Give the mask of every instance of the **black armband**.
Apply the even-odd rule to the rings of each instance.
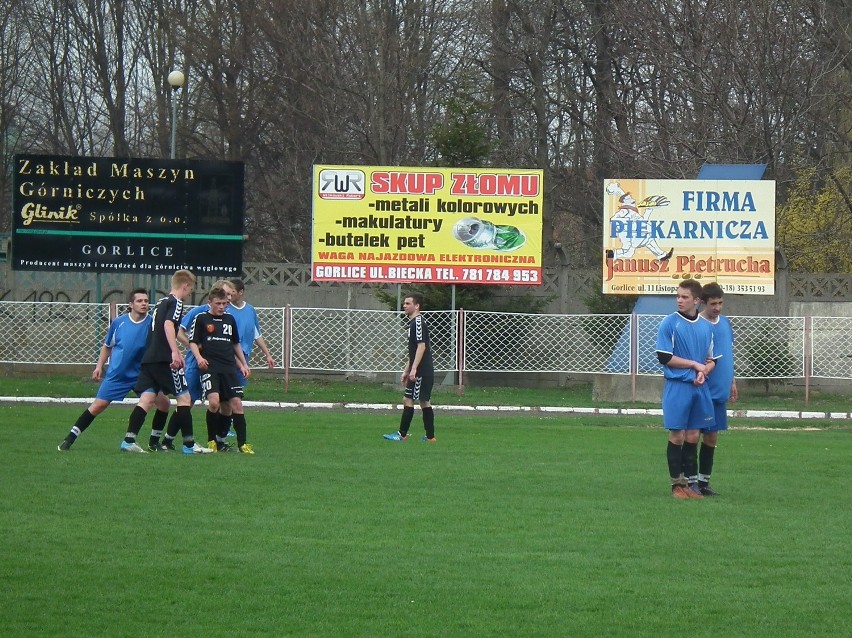
[[[672,358],[674,354],[657,351],[657,357],[659,361],[663,366],[667,365]]]

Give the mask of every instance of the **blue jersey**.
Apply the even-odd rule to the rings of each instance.
[[[138,377],[152,323],[152,317],[147,315],[136,323],[129,313],[120,316],[111,322],[103,344],[111,348],[107,372],[97,392],[97,397],[109,401],[120,401],[132,390]]]
[[[657,352],[670,354],[688,360],[704,363],[709,359],[714,358],[713,341],[713,333],[711,324],[697,315],[691,320],[680,313],[676,312],[664,318],[659,327],[656,348]],[[670,380],[691,383],[696,380],[696,371],[690,368],[675,368],[664,364],[663,369],[665,379]]]
[[[715,367],[709,376],[708,380],[711,396],[714,402],[727,402],[730,397],[730,392],[734,377],[734,366],[733,349],[734,337],[730,322],[727,317],[720,315],[715,323],[703,317],[705,321],[711,325],[714,339]]]
[[[245,303],[242,308],[238,308],[232,304],[227,305],[226,312],[235,318],[237,327],[240,337],[240,344],[247,362],[248,362],[255,340],[261,337],[259,321],[255,308],[251,304]]]

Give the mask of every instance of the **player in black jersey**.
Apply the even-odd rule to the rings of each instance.
[[[422,295],[415,294],[406,297],[403,303],[403,310],[408,318],[408,363],[401,377],[401,382],[404,387],[404,407],[399,430],[395,433],[383,435],[385,439],[392,441],[403,441],[407,439],[414,412],[414,402],[420,402],[425,433],[422,440],[431,443],[435,442],[434,413],[430,402],[432,389],[434,384],[434,367],[428,325],[420,312],[423,301]]]
[[[134,388],[140,398],[130,416],[127,433],[121,445],[121,451],[142,453],[147,452],[136,443],[136,438],[141,429],[148,411],[153,405],[158,392],[175,396],[177,407],[168,424],[166,437],[160,445],[160,431],[152,430],[149,447],[151,451],[174,449],[172,442],[179,431],[183,431],[183,453],[188,454],[210,453],[208,449],[195,444],[193,435],[190,397],[183,373],[184,359],[178,347],[176,336],[184,309],[183,302],[192,292],[196,277],[189,270],[179,270],[172,276],[170,294],[157,302],[138,379]]]
[[[208,449],[212,452],[222,452],[230,449],[226,442],[226,432],[222,426],[223,416],[219,413],[221,403],[227,403],[233,418],[239,452],[254,454],[252,446],[246,442],[247,430],[242,401],[243,394],[242,379],[251,375],[241,345],[236,321],[232,315],[224,313],[228,303],[228,294],[223,287],[214,287],[209,294],[209,310],[197,315],[188,333],[190,349],[198,365],[203,396],[209,406],[206,415],[209,444]]]

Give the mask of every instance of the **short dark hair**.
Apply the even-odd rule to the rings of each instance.
[[[720,299],[724,297],[724,292],[720,285],[714,281],[703,286],[701,290],[701,298],[704,303],[706,303],[711,299]]]
[[[214,286],[209,292],[208,297],[209,300],[218,299],[227,299],[228,295],[224,289],[224,288],[218,286]]]
[[[701,292],[702,288],[700,283],[693,279],[686,279],[681,281],[678,287],[686,289],[691,292],[693,297],[698,298],[701,296]]]
[[[242,279],[238,278],[230,279],[231,284],[237,292],[241,292],[245,289],[245,285]]]
[[[408,295],[405,297],[412,299],[412,302],[417,306],[422,308],[424,301],[423,295],[417,293],[413,293]]]
[[[141,287],[133,289],[129,294],[128,299],[128,303],[133,303],[134,299],[137,294],[144,294],[147,298],[149,295],[147,289]]]

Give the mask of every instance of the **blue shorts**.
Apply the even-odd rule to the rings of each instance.
[[[121,401],[134,389],[135,379],[128,381],[119,381],[106,377],[97,390],[96,398],[109,402]]]
[[[714,432],[723,431],[728,429],[728,423],[726,402],[713,402],[713,406],[715,415],[715,425],[702,428],[703,431],[708,432]]]
[[[706,429],[714,425],[714,413],[712,400],[706,383],[699,386],[684,382],[666,380],[662,396],[663,423],[666,430],[679,430]]]
[[[203,394],[200,377],[200,371],[193,357],[193,363],[184,366],[184,375],[188,388],[192,403],[202,400]],[[188,363],[189,358],[185,359]]]

